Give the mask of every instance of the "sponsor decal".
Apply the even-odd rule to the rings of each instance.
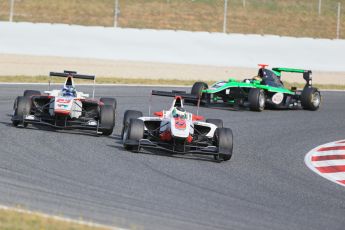
[[[71,99],[59,98],[58,98],[56,102],[58,103],[62,103],[66,104],[70,103]]]
[[[186,121],[183,119],[175,119],[175,128],[180,129],[185,129],[186,127]]]
[[[63,108],[68,108],[68,105],[64,104],[58,104],[58,107]]]

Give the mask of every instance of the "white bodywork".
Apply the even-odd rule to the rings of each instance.
[[[184,121],[185,121],[185,129],[180,129],[175,126],[176,121],[172,114],[173,110],[175,107],[176,101],[176,97],[170,109],[165,111],[164,109],[162,112],[162,116],[158,117],[159,116],[153,117],[143,117],[137,118],[144,121],[161,121],[161,126],[160,131],[161,133],[165,131],[170,131],[173,138],[182,138],[184,139],[189,137],[189,136],[194,134],[194,125],[204,126],[210,128],[210,131],[205,135],[209,138],[212,138],[217,127],[216,125],[210,123],[199,121],[193,121],[193,114],[188,112],[186,113],[187,117]],[[181,100],[181,107],[183,107],[183,103]],[[144,130],[147,130],[146,126]]]
[[[82,112],[82,102],[81,100],[86,98],[89,97],[89,94],[85,94],[81,92],[76,91],[76,96],[64,96],[62,90],[52,90],[50,91],[44,91],[44,93],[49,95],[50,97],[51,95],[51,102],[49,106],[49,112],[51,116],[53,116],[57,114],[63,114],[68,115],[72,118],[78,118],[81,116]],[[74,87],[73,78],[71,78],[72,82],[72,86]],[[64,85],[65,87],[68,80],[68,77]]]

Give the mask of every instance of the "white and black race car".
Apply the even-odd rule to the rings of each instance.
[[[66,79],[62,89],[58,89],[50,90],[50,80],[49,83],[49,90],[42,93],[40,91],[32,90],[25,90],[23,96],[18,96],[15,100],[13,108],[14,112],[12,119],[13,125],[17,127],[27,127],[28,124],[36,124],[49,126],[62,129],[66,129],[95,130],[97,134],[107,135],[111,135],[115,126],[116,100],[115,98],[100,98],[100,100],[94,100],[94,90],[93,93],[93,97],[89,99],[89,95],[82,92],[76,91],[73,78],[93,80],[95,86],[95,76],[91,75],[82,75],[72,71],[65,71],[62,73],[50,72],[50,76],[65,77]]]
[[[174,154],[194,154],[213,155],[216,160],[222,160],[226,161],[231,158],[233,149],[233,137],[232,130],[228,128],[224,128],[222,120],[218,119],[209,119],[202,121],[204,118],[186,111],[183,105],[183,100],[181,96],[176,96],[169,110],[165,110],[154,113],[155,117],[147,117],[143,116],[142,112],[133,110],[127,110],[124,115],[122,134],[123,145],[126,150],[139,151],[143,148],[148,148],[165,150]],[[153,95],[159,95],[157,91],[153,91]]]

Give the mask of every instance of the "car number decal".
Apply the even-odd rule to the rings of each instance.
[[[283,101],[284,97],[283,93],[275,93],[272,97],[272,101],[273,103],[278,105],[279,104]]]

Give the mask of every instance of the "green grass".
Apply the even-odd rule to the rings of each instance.
[[[289,36],[324,38],[336,38],[337,12],[337,2],[342,3],[341,19],[340,23],[341,29],[340,38],[345,39],[345,0],[323,0],[321,15],[318,14],[318,0],[246,0],[245,8],[242,0],[228,0],[227,32],[231,33],[270,34]],[[119,27],[167,29],[218,32],[223,32],[224,0],[119,0],[120,12],[118,23]],[[20,21],[77,24],[95,26],[113,26],[114,20],[114,0],[34,0],[15,1],[15,10],[14,21]],[[9,20],[9,0],[0,0],[0,20]]]
[[[106,77],[97,77],[96,82],[98,84],[124,84],[147,85],[167,85],[188,86],[192,86],[196,80],[159,79],[128,78]],[[45,76],[35,76],[31,77],[25,76],[0,76],[0,82],[15,83],[48,83],[49,77]],[[345,85],[325,84],[314,84],[314,86],[320,89],[328,89],[341,90],[345,90]],[[290,82],[284,82],[285,88],[290,88],[293,86],[299,88],[303,88],[304,84],[300,83]],[[53,78],[52,81],[54,83],[63,83],[65,79],[61,78]],[[85,83],[92,83],[92,81],[76,79],[75,82],[76,84]],[[205,81],[209,85],[215,83],[215,81]]]
[[[3,230],[106,230],[110,228],[96,227],[63,221],[48,217],[35,213],[30,213],[20,212],[16,210],[8,210],[0,209],[0,229]]]

